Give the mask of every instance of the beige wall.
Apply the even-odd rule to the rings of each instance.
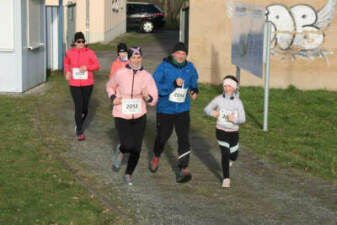
[[[231,64],[231,20],[226,13],[226,1],[222,0],[190,0],[189,60],[194,63],[198,70],[201,82],[208,83],[218,84],[226,74],[235,74],[235,66]],[[337,43],[335,40],[337,36],[337,15],[335,15],[331,24],[325,31],[325,39],[324,43],[321,47],[334,53],[328,56],[329,64],[322,58],[315,57],[313,61],[305,59],[295,59],[297,60],[286,59],[282,60],[280,56],[271,55],[271,74],[270,83],[271,87],[285,88],[292,84],[301,89],[322,89],[337,90]],[[242,2],[265,6],[275,3],[281,3],[289,7],[298,4],[308,4],[318,10],[326,4],[328,0],[317,1],[315,0],[300,1],[296,0],[282,0],[277,1],[265,0],[253,1],[255,0],[239,0]],[[256,77],[248,72],[242,71],[241,76],[241,84],[247,86],[259,86],[263,85],[263,80]]]
[[[100,42],[108,42],[112,40],[117,36],[125,32],[126,30],[126,8],[125,4],[126,0],[118,0],[118,12],[113,12],[112,7],[112,0],[90,0],[89,3],[89,43]],[[81,31],[86,35],[86,0],[74,0],[70,1],[64,1],[64,5],[66,5],[70,2],[76,2],[76,31]],[[65,22],[66,20],[66,14],[65,16]],[[113,6],[116,7],[116,5]]]
[[[58,6],[59,4],[59,0],[45,0],[45,5],[48,6]]]

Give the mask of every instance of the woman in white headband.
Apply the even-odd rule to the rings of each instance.
[[[226,188],[230,188],[230,182],[229,169],[231,162],[236,160],[238,156],[239,146],[239,124],[245,123],[245,113],[243,105],[240,99],[235,94],[235,92],[238,87],[238,81],[233,75],[229,75],[224,78],[223,86],[224,93],[216,97],[208,104],[204,110],[207,115],[213,117],[217,119],[216,128],[216,135],[221,152],[222,158],[221,163],[222,161],[223,174],[224,178],[223,180],[222,187]]]

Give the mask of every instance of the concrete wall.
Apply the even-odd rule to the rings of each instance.
[[[205,7],[205,1],[195,0],[190,0],[190,19],[189,42],[189,59],[194,62],[200,75],[201,82],[218,84],[226,74],[235,74],[235,66],[231,64],[231,37],[232,33],[231,20],[227,14],[227,4],[231,1],[208,0],[206,4],[213,7]],[[308,57],[302,58],[294,56],[296,49],[291,47],[284,51],[280,51],[279,47],[275,46],[274,50],[277,50],[278,54],[271,56],[271,78],[270,83],[271,87],[285,88],[292,84],[301,89],[322,89],[337,90],[337,44],[334,39],[337,35],[337,15],[334,15],[330,25],[322,30],[325,36],[322,44],[313,50],[306,53]],[[316,13],[330,1],[331,4],[337,0],[327,0],[319,1],[309,0],[305,1],[301,0],[284,0],[280,1],[264,0],[240,0],[244,2],[267,7],[268,5],[281,3],[288,9],[297,4],[306,4],[311,6],[315,9]],[[241,84],[247,86],[262,86],[264,81],[247,72],[242,71],[241,78]],[[325,53],[325,58],[320,55],[311,55],[318,52]]]
[[[112,40],[119,35],[126,32],[126,5],[125,7],[126,0],[89,0],[89,14],[90,19],[89,24],[90,35],[89,40],[90,43],[99,42],[108,42]],[[71,0],[76,3],[76,31],[81,31],[86,35],[86,0]],[[69,0],[68,1],[64,1],[64,5],[68,5]]]
[[[113,4],[113,1],[106,1],[105,4],[105,24],[104,28],[105,32],[105,37],[104,41],[107,42],[112,40],[121,34],[126,32],[126,0],[115,0]]]

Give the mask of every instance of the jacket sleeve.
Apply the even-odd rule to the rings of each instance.
[[[199,93],[198,82],[198,74],[196,68],[193,66],[192,72],[193,70],[192,76],[190,90],[196,93]]]
[[[212,116],[212,112],[218,107],[218,101],[217,99],[219,98],[215,97],[204,109],[205,114],[208,116]]]
[[[70,59],[68,53],[69,52],[67,52],[64,59],[64,71],[65,73],[70,72],[71,72],[70,66],[71,64],[70,63]]]
[[[92,51],[90,51],[89,58],[90,56],[89,61],[89,65],[87,66],[87,70],[90,71],[94,71],[99,70],[100,66],[97,58],[94,52]]]
[[[151,74],[149,74],[149,78],[148,78],[146,87],[148,91],[150,96],[152,97],[152,101],[148,103],[151,106],[155,106],[158,100],[158,90],[155,82]]]
[[[168,75],[166,74],[165,73],[164,65],[162,62],[155,71],[153,75],[153,77],[157,86],[159,96],[167,96],[175,89],[173,81],[168,80],[166,76]]]
[[[239,103],[238,116],[238,118],[235,118],[234,123],[237,124],[242,124],[246,122],[245,111],[241,100],[239,99],[238,98]]]
[[[114,61],[111,66],[109,77],[111,78],[116,72],[117,71],[116,66],[117,68],[116,61]]]
[[[111,98],[111,96],[116,95],[117,82],[116,81],[116,76],[112,76],[109,80],[106,85],[106,91],[109,98]]]

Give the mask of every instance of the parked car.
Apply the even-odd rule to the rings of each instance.
[[[154,29],[158,29],[164,27],[166,23],[165,17],[164,16],[164,12],[161,8],[156,5],[151,3],[133,2],[127,2],[127,25],[128,29],[133,28],[139,29],[144,32],[149,33],[153,31]]]

